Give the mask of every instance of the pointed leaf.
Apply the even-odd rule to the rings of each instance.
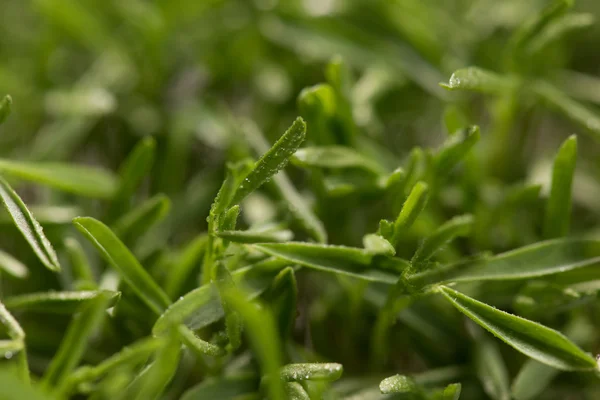
[[[203,234],[189,242],[171,266],[169,274],[165,277],[164,290],[171,298],[176,298],[182,290],[182,287],[191,274],[195,267],[199,267],[201,265],[207,243],[207,236]]]
[[[0,172],[8,176],[27,181],[51,187],[59,190],[78,195],[104,199],[113,196],[117,186],[117,178],[110,172],[98,167],[50,162],[29,162],[0,159]]]
[[[394,233],[390,243],[397,245],[399,239],[406,229],[408,230],[425,207],[428,199],[429,191],[428,185],[425,182],[418,181],[412,189],[401,210],[397,218],[394,223]]]
[[[380,383],[379,387],[382,394],[403,393],[419,393],[420,389],[414,379],[410,377],[402,375],[395,375],[390,377],[386,378]]]
[[[18,195],[2,177],[0,177],[0,195],[3,204],[13,220],[16,226],[25,238],[38,258],[46,267],[52,271],[60,271],[60,266],[54,249],[49,241],[44,234],[42,228]]]
[[[435,283],[502,280],[517,280],[534,278],[564,273],[581,268],[600,264],[600,241],[581,239],[556,239],[530,245],[503,253],[489,258],[481,258],[440,267],[436,269],[416,274],[408,278],[413,285],[422,286]]]
[[[488,71],[477,67],[467,67],[469,68],[460,69],[454,72],[449,80],[448,84],[443,83],[439,84],[446,89],[451,90],[462,90],[473,91],[491,94],[502,94],[514,90],[518,84],[517,80]]]
[[[570,223],[572,185],[577,154],[577,137],[573,135],[564,142],[559,150],[554,162],[552,177],[552,185],[546,208],[544,224],[544,238],[549,239],[556,237],[567,236]]]
[[[211,343],[205,341],[196,336],[193,331],[192,331],[184,325],[180,325],[177,329],[179,336],[180,340],[191,350],[195,352],[196,354],[213,356],[214,357],[224,356],[226,353],[225,349]]]
[[[280,138],[255,164],[253,168],[236,191],[230,204],[234,205],[239,203],[250,193],[257,189],[286,165],[290,158],[296,151],[305,138],[306,134],[306,124],[301,118],[297,118],[292,125]]]
[[[310,237],[318,242],[323,243],[327,242],[327,234],[322,223],[312,211],[305,200],[293,185],[284,171],[281,171],[273,177],[273,186],[277,193],[286,202],[289,211],[296,221],[306,232]],[[268,152],[269,144],[255,125],[249,121],[244,121],[244,133],[255,152],[262,153]]]
[[[108,227],[99,221],[89,217],[77,217],[73,222],[76,227],[96,248],[109,263],[118,271],[125,281],[148,307],[159,315],[169,306],[170,302],[168,297],[139,263],[133,255]]]
[[[289,364],[284,366],[281,370],[280,375],[282,380],[290,382],[295,382],[307,380],[315,380],[334,381],[340,378],[343,372],[343,368],[341,364],[335,363],[301,363],[297,364]]]
[[[299,242],[289,242],[287,243],[269,243],[253,245],[253,247],[265,253],[309,268],[351,276],[365,280],[372,281],[377,281],[392,284],[396,282],[397,276],[387,273],[373,263],[373,258],[375,254],[363,249],[340,246],[314,244]]]
[[[541,362],[559,369],[568,370],[591,370],[597,368],[596,360],[586,353],[559,332],[529,320],[504,312],[442,285],[439,290],[444,297],[460,311],[481,326],[512,347],[528,356]]]
[[[101,296],[107,299],[106,307],[109,308],[114,306],[119,300],[121,296],[121,292],[106,291],[71,291],[30,293],[9,297],[4,300],[5,306],[9,309],[16,311],[26,311],[47,313],[68,314],[72,314],[84,304],[89,302]]]
[[[235,284],[229,271],[222,262],[218,262],[217,265],[215,282],[218,290],[225,316],[225,324],[227,336],[230,344],[233,350],[238,349],[241,345],[241,337],[243,326],[241,319],[238,313],[229,305],[226,294],[235,289]]]

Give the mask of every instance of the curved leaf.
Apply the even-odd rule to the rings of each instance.
[[[289,242],[287,243],[269,243],[252,245],[253,247],[267,254],[310,268],[354,277],[369,281],[384,282],[384,283],[393,284],[397,281],[398,277],[386,272],[375,263],[373,261],[375,254],[363,249],[350,247],[315,244],[299,242]]]
[[[530,245],[491,257],[456,263],[413,275],[408,279],[413,285],[420,286],[436,283],[453,282],[519,280],[546,276],[563,273],[581,268],[595,265],[600,263],[600,241],[584,239],[556,239]]]
[[[29,271],[27,267],[19,261],[9,254],[4,251],[0,250],[0,270],[15,278],[24,279],[29,275]]]
[[[386,171],[378,164],[374,161],[364,156],[352,148],[341,146],[320,146],[318,147],[307,147],[298,149],[292,158],[292,162],[300,166],[307,167],[329,168],[333,169],[354,168],[359,168],[377,174],[381,174]]]
[[[83,165],[79,165],[50,162],[34,162],[16,161],[0,159],[0,172],[15,178],[52,187],[69,193],[96,198],[110,198],[115,192],[117,185],[117,179],[114,174],[102,168]]]
[[[2,177],[0,177],[0,195],[3,204],[13,220],[18,229],[23,235],[40,261],[49,269],[56,272],[61,270],[57,256],[54,249],[49,241],[44,234],[42,228],[18,195]]]
[[[120,300],[121,292],[103,291],[75,291],[69,292],[65,291],[57,292],[52,291],[48,292],[33,293],[9,297],[4,300],[5,306],[9,309],[16,311],[29,311],[47,313],[70,314],[74,313],[83,304],[99,297],[97,296],[103,296],[107,298],[106,308],[109,308],[113,306]]]
[[[552,181],[550,195],[547,201],[543,230],[545,238],[549,239],[557,237],[567,236],[570,223],[572,185],[577,154],[577,138],[573,134],[561,146],[555,159],[552,172]]]
[[[334,381],[340,378],[343,372],[343,368],[341,364],[335,363],[299,363],[295,364],[288,364],[281,368],[280,375],[282,380],[290,382],[309,380],[313,380]]]
[[[89,217],[80,217],[73,220],[75,226],[96,248],[103,256],[120,274],[127,283],[146,305],[156,313],[160,314],[169,306],[170,302],[169,298],[144,269],[133,255],[108,227],[99,221]]]
[[[253,168],[247,175],[240,186],[237,189],[229,205],[235,205],[240,203],[248,194],[257,189],[286,165],[290,158],[295,152],[304,140],[306,135],[306,125],[302,118],[298,117],[291,126],[269,150],[254,164]]]
[[[538,361],[562,370],[590,370],[598,368],[596,361],[593,357],[586,353],[559,332],[534,322],[505,312],[471,298],[459,292],[444,286],[440,286],[438,291],[452,304],[459,310],[475,322],[515,349]]]

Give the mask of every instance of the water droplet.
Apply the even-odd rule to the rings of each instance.
[[[11,359],[13,355],[14,354],[10,351],[6,351],[8,352],[5,352],[4,357],[7,359]]]

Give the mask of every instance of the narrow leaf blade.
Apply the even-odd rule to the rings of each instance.
[[[478,301],[448,287],[442,285],[438,290],[451,304],[475,322],[515,349],[536,360],[559,369],[568,370],[590,370],[598,368],[595,359],[586,353],[559,332],[534,322],[505,312]]]

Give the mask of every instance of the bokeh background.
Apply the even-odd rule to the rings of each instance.
[[[206,229],[206,215],[225,174],[225,162],[256,155],[245,142],[243,129],[260,129],[272,143],[299,114],[307,117],[297,102],[302,90],[326,81],[327,64],[337,56],[348,66],[353,81],[348,95],[358,138],[350,145],[375,158],[390,171],[405,163],[414,146],[436,147],[447,138],[445,119],[458,115],[466,122],[481,126],[482,138],[470,178],[461,177],[458,185],[449,184],[438,195],[435,212],[417,224],[404,239],[409,258],[419,239],[459,211],[478,215],[477,234],[440,254],[441,261],[481,251],[498,252],[538,240],[542,208],[536,192],[530,200],[523,191],[516,210],[499,200],[518,184],[536,182],[547,191],[552,158],[561,142],[575,132],[579,138],[579,155],[575,181],[572,232],[596,235],[600,212],[599,127],[593,117],[600,114],[600,25],[593,22],[600,13],[600,1],[579,0],[571,12],[572,18],[548,34],[557,36],[535,45],[520,59],[511,52],[515,33],[538,15],[549,2],[540,0],[117,0],[1,0],[0,5],[0,95],[11,94],[14,111],[0,130],[0,158],[15,160],[73,162],[117,170],[138,141],[149,135],[157,140],[157,160],[138,197],[140,201],[161,192],[173,201],[167,219],[136,245],[136,254],[150,264],[160,258],[158,249],[174,252]],[[350,375],[368,371],[368,327],[374,316],[365,311],[352,282],[336,282],[308,273],[301,278],[301,309],[296,338],[343,364]],[[375,231],[380,218],[393,216],[381,204],[380,194],[359,177],[343,177],[343,183],[355,182],[347,189],[291,166],[288,171],[297,187],[318,205],[317,214],[324,222],[332,244],[360,245],[364,233]],[[105,203],[22,183],[15,184],[51,237],[59,238],[74,215],[107,215]],[[519,91],[489,94],[456,93],[444,90],[438,83],[447,82],[454,70],[473,65],[525,82]],[[468,358],[468,350],[456,341],[447,355],[434,354],[437,347],[417,342],[422,326],[397,332],[397,346],[420,345],[419,354],[391,360],[392,369],[423,371],[424,367]],[[250,197],[244,206],[241,227],[287,215],[269,190]],[[565,116],[565,108],[552,105],[527,90],[527,83],[540,80],[550,83],[559,93],[589,111],[582,119]],[[61,323],[55,332],[45,332],[46,337],[32,335],[30,357],[43,368],[46,354],[60,339]],[[346,144],[343,137],[322,135],[308,120],[308,144]],[[49,273],[42,272],[27,283],[29,290],[60,286]],[[3,214],[2,233],[9,246],[18,247],[14,240]],[[303,326],[309,318],[315,321],[309,338]],[[5,293],[22,290],[17,284],[4,284]],[[587,335],[588,347],[597,346],[597,335]],[[392,347],[389,354],[404,354],[403,349]],[[563,328],[565,318],[549,322]],[[516,372],[520,357],[510,367]]]

